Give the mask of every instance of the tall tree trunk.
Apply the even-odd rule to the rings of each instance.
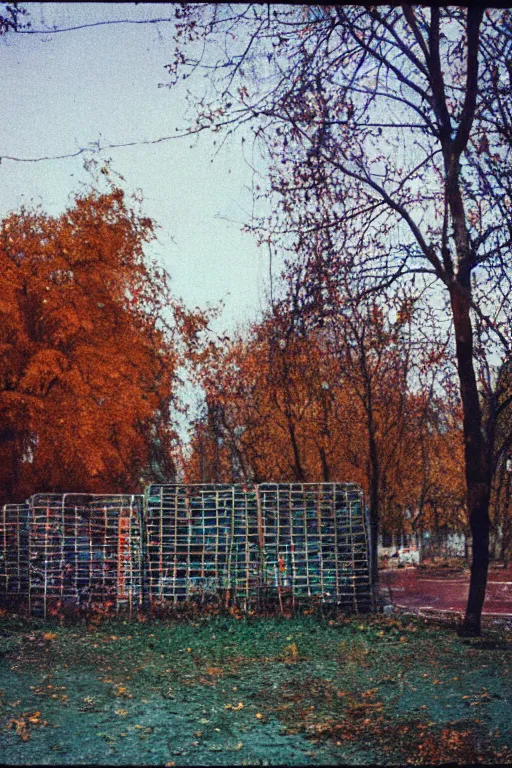
[[[459,633],[464,636],[478,636],[481,631],[481,616],[485,595],[489,562],[489,533],[490,529],[489,508],[491,485],[491,477],[488,447],[482,429],[482,416],[473,360],[473,348],[472,327],[470,315],[470,287],[457,282],[453,282],[450,292],[456,343],[456,354],[462,401],[465,460],[465,472],[468,495],[468,504],[472,542],[472,558],[469,594],[465,617]]]
[[[294,480],[297,482],[305,482],[305,475],[301,460],[299,448],[296,435],[295,428],[291,414],[287,411],[286,413],[287,425],[293,456],[293,470]]]
[[[506,568],[508,557],[508,553],[510,541],[510,528],[511,524],[510,519],[512,492],[512,475],[505,469],[507,474],[506,481],[506,489],[504,505],[503,507],[504,511],[502,519],[503,522],[502,527],[501,554],[500,560],[501,558]]]
[[[504,519],[503,506],[503,494],[505,478],[505,473],[498,465],[498,469],[493,472],[493,484],[491,492],[491,497],[494,501],[493,530],[493,558],[495,561],[500,559],[500,552],[502,548],[503,528],[502,524]]]
[[[5,501],[8,503],[15,503],[22,500],[17,498],[17,494],[19,482],[19,467],[20,463],[19,440],[17,433],[12,429],[6,428],[0,431],[0,456],[4,456],[5,466],[8,472],[5,479],[5,485],[3,490],[5,495]]]
[[[330,482],[330,470],[329,465],[327,459],[325,448],[321,445],[319,449],[322,469],[322,476],[323,482]]]
[[[371,550],[370,554],[371,568],[371,576],[374,608],[378,606],[378,587],[379,583],[378,562],[378,540],[379,518],[379,472],[380,470],[373,418],[370,415],[369,422],[369,502],[370,526],[370,536]]]

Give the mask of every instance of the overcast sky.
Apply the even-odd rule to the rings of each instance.
[[[138,25],[120,24],[54,34],[21,35],[9,34],[0,39],[0,57],[3,89],[0,128],[0,217],[30,201],[41,204],[48,213],[58,213],[70,202],[70,198],[89,178],[83,167],[83,158],[37,162],[12,162],[5,157],[32,158],[70,153],[100,140],[101,145],[159,138],[186,126],[184,92],[159,86],[167,81],[165,66],[172,58],[172,23]],[[153,145],[111,150],[101,155],[112,159],[112,169],[124,176],[127,191],[142,190],[145,200],[144,209],[161,227],[152,253],[158,256],[172,274],[175,292],[191,307],[224,300],[225,308],[220,326],[232,331],[237,324],[255,318],[263,302],[267,254],[258,249],[251,235],[240,233],[241,224],[249,218],[252,201],[250,190],[252,174],[237,141],[212,160],[214,154],[213,137],[205,134],[200,140],[180,139]],[[67,26],[103,20],[173,17],[173,4],[75,3],[31,3],[27,6],[33,30]]]

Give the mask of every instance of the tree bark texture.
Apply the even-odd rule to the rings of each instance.
[[[378,587],[379,583],[378,558],[379,505],[379,459],[375,437],[373,420],[370,418],[369,429],[369,467],[370,471],[369,484],[370,537],[371,553],[370,551],[371,577],[374,607],[376,608],[378,604]]]
[[[465,617],[460,632],[464,636],[479,636],[481,629],[481,616],[485,595],[489,562],[489,534],[490,530],[489,507],[491,487],[491,478],[488,447],[482,429],[482,416],[473,361],[473,345],[469,287],[453,282],[451,289],[451,302],[455,334],[457,363],[463,408],[463,420],[465,463],[465,473],[468,492],[468,507],[472,540],[472,559],[469,594]]]

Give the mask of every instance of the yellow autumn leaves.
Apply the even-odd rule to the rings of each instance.
[[[170,426],[170,407],[176,396],[179,332],[167,318],[178,304],[171,297],[166,273],[144,259],[143,245],[152,239],[152,223],[132,212],[120,189],[104,194],[94,192],[76,199],[64,215],[52,217],[38,211],[25,210],[11,214],[0,229],[10,233],[0,241],[0,377],[6,384],[0,391],[0,408],[5,429],[13,437],[0,447],[0,488],[9,487],[8,475],[17,478],[8,501],[20,501],[40,489],[43,482],[50,487],[79,488],[85,492],[118,492],[121,487],[138,487],[141,475],[154,460],[170,475],[173,432]],[[180,323],[185,326],[188,313],[180,306]],[[17,468],[12,466],[12,456],[17,455]],[[22,459],[30,449],[31,461]]]
[[[44,727],[48,725],[47,721],[41,719],[41,711],[36,711],[34,712],[29,712],[23,713],[19,718],[11,718],[7,723],[7,728],[11,729],[15,729],[16,733],[22,741],[28,741],[30,738],[30,726],[37,726]]]

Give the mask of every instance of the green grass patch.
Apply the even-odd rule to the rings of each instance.
[[[363,616],[328,621],[313,615],[285,618],[223,616],[139,621],[109,620],[96,625],[3,617],[0,632],[0,756],[5,764],[275,765],[437,763],[511,762],[512,758],[511,698],[512,694],[512,637],[490,632],[482,639],[462,640],[452,630],[414,618]]]

